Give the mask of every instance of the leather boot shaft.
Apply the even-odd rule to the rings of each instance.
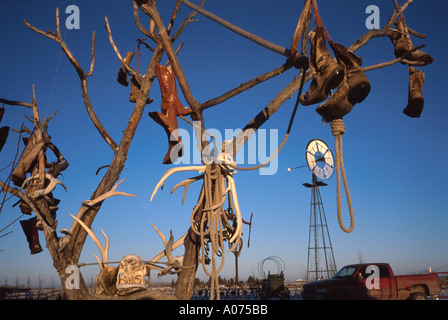
[[[21,220],[20,223],[22,228],[24,232],[29,246],[30,252],[32,255],[43,251],[39,241],[38,229],[36,227],[37,218],[35,217],[27,220]]]
[[[407,107],[403,111],[404,114],[412,118],[418,118],[420,117],[424,107],[423,87],[425,76],[425,74],[415,68],[409,66],[409,84],[408,103]]]

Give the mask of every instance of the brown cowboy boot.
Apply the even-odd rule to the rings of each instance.
[[[38,155],[44,146],[44,140],[36,144],[36,139],[34,135],[33,135],[27,139],[23,139],[26,146],[20,158],[16,168],[13,173],[12,178],[13,183],[17,186],[21,186],[24,181],[26,177],[26,173],[30,170]]]
[[[409,66],[409,90],[408,103],[407,107],[403,111],[403,113],[408,116],[414,118],[420,118],[424,105],[423,91],[423,85],[425,77],[424,73],[414,68]]]
[[[175,131],[178,127],[177,120],[175,113],[169,111],[167,116],[159,112],[149,112],[149,116],[157,123],[163,127],[167,135],[169,146],[168,151],[163,160],[162,164],[170,164],[176,161],[178,158],[183,156],[183,146],[182,142],[180,138]],[[173,148],[179,144],[179,149],[177,153],[172,151]],[[172,136],[175,140],[173,142]]]
[[[21,220],[20,223],[24,232],[26,236],[27,242],[28,242],[30,251],[32,255],[43,251],[39,241],[38,231],[36,227],[37,218],[35,217],[28,220]]]
[[[133,75],[131,75],[131,90],[129,98],[129,101],[134,103],[136,102],[139,95],[140,90],[141,86],[141,83],[139,79]]]
[[[407,53],[414,48],[406,25],[404,16],[402,15],[396,23],[397,27],[396,29],[391,29],[387,35],[392,42],[394,46],[394,53],[397,59],[407,55],[403,58],[406,60],[418,62],[423,66],[431,63],[435,60],[428,54],[419,50],[414,51],[408,54]],[[404,64],[406,62],[401,62]]]
[[[1,151],[5,144],[9,134],[10,127],[6,126],[0,128],[0,151]]]
[[[344,76],[344,70],[334,61],[330,52],[327,48],[324,33],[322,27],[316,26],[310,33],[309,38],[311,46],[309,63],[313,74],[313,79],[306,94],[302,95],[300,98],[301,105],[312,105],[326,100],[332,89],[336,88],[342,80]]]
[[[119,69],[118,73],[117,82],[126,87],[129,85],[129,80],[127,74],[127,70],[125,66],[124,65]],[[127,65],[130,63],[135,53],[136,52],[128,52],[125,57],[124,60]]]
[[[316,108],[316,112],[321,115],[324,122],[329,123],[336,119],[340,119],[350,112],[354,106],[348,99],[349,92],[350,88],[346,76],[341,83],[338,88],[335,94],[330,97],[326,102]]]
[[[335,53],[335,55],[339,64],[344,67],[346,79],[348,83],[349,89],[348,94],[348,98],[349,102],[353,105],[361,102],[367,97],[370,92],[371,86],[369,81],[367,77],[360,67],[362,63],[362,59],[346,49],[344,46],[338,43],[332,42],[331,45]]]
[[[166,115],[169,109],[175,111],[176,116],[183,115],[191,112],[191,109],[183,106],[178,97],[176,83],[176,78],[171,66],[166,67],[159,64],[157,64],[155,68],[156,73],[159,80],[160,89],[162,98],[161,109],[162,113]]]

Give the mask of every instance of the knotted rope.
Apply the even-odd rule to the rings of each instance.
[[[343,157],[342,136],[345,132],[345,126],[342,118],[340,119],[334,119],[330,124],[333,136],[335,137],[335,145],[336,163],[337,185],[337,211],[338,221],[341,228],[344,232],[349,233],[353,232],[354,226],[354,216],[350,193],[349,190],[344,166]],[[346,228],[342,220],[341,207],[341,182],[340,184],[341,172],[345,189],[347,200],[350,216],[350,228]]]
[[[221,271],[224,265],[225,258],[224,239],[225,237],[222,219],[226,220],[225,214],[223,207],[226,198],[225,177],[221,166],[217,165],[207,165],[204,174],[204,182],[199,203],[204,201],[204,207],[199,229],[199,233],[201,242],[202,261],[203,270],[211,278],[211,292],[210,299],[212,300],[216,297],[219,301],[220,297],[218,275]],[[209,239],[211,247],[211,258],[212,268],[210,272],[206,266],[206,238]],[[221,257],[221,264],[217,267],[217,257]],[[194,226],[193,215],[192,216],[192,226]],[[239,242],[240,238],[235,241]],[[194,227],[192,229],[197,232]]]

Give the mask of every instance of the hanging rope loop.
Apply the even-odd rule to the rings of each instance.
[[[354,215],[351,198],[348,186],[343,159],[342,135],[345,133],[345,126],[342,118],[333,120],[330,124],[333,136],[335,137],[335,144],[336,164],[337,186],[337,210],[338,222],[342,230],[347,233],[351,233],[354,229],[355,222],[354,221]],[[341,205],[341,174],[343,179],[350,216],[350,227],[346,228],[342,220]]]

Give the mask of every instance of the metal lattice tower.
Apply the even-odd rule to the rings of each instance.
[[[311,189],[311,198],[310,221],[307,268],[307,280],[312,281],[312,280],[327,279],[332,277],[337,271],[331,240],[328,228],[324,209],[319,187],[328,185],[325,183],[317,180],[316,176],[313,173],[312,178],[312,184],[306,183],[302,184],[306,187]]]

